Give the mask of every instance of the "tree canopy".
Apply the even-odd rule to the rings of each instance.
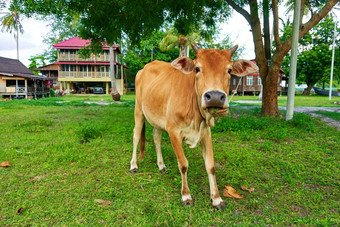
[[[330,71],[332,56],[331,44],[333,43],[334,28],[335,24],[332,17],[326,17],[318,24],[313,28],[300,40],[299,45],[299,52],[297,66],[297,83],[305,83],[309,86],[304,92],[307,96],[314,85],[320,81],[323,82],[329,82]],[[336,45],[334,71],[335,71],[334,75],[340,74],[340,68],[337,63],[340,62],[340,55],[339,51],[340,39],[338,36],[336,39]],[[284,60],[282,65],[287,74],[289,71],[289,61],[290,56],[288,54]],[[285,30],[291,30],[291,27],[288,23],[285,29],[284,34],[289,33]],[[340,79],[340,78],[335,77],[333,80]],[[340,28],[338,28],[338,33],[340,32]]]
[[[22,10],[27,16],[40,15],[52,15],[58,18],[71,21],[74,15],[79,15],[79,23],[78,30],[81,37],[87,39],[92,39],[94,43],[104,41],[111,44],[120,40],[123,35],[127,35],[131,41],[135,43],[151,35],[153,31],[157,30],[166,23],[172,23],[181,35],[186,35],[199,28],[202,36],[208,36],[214,32],[215,26],[217,21],[225,19],[229,13],[225,1],[219,0],[209,1],[205,0],[189,1],[163,0],[154,1],[150,0],[141,1],[137,0],[131,0],[127,1],[119,0],[62,0],[56,1],[34,0],[13,0],[13,3],[20,5]]]

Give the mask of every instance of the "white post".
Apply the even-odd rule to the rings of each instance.
[[[16,80],[16,89],[15,90],[16,94],[16,98],[18,98],[18,88],[19,90],[18,85],[18,80]]]
[[[330,83],[329,96],[329,100],[331,100],[332,93],[332,89],[333,73],[334,63],[335,47],[335,43],[336,33],[337,23],[335,20],[334,29],[333,45],[332,50],[332,57],[331,68]]]
[[[290,120],[293,118],[294,110],[295,85],[296,78],[297,60],[297,54],[299,35],[300,10],[301,6],[301,0],[296,0],[294,4],[294,11],[293,32],[292,36],[291,57],[290,62],[289,79],[289,83],[287,101],[286,116],[286,120]]]
[[[28,92],[27,85],[27,81],[25,78],[25,97],[27,100],[28,96]]]

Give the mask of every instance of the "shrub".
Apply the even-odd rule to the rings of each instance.
[[[89,139],[93,139],[99,136],[100,132],[99,127],[92,122],[93,121],[87,121],[89,122],[81,123],[79,126],[75,131],[75,132],[79,137],[81,139],[80,143],[89,142]]]

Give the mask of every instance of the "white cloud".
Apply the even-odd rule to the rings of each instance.
[[[28,66],[30,63],[29,58],[37,54],[43,53],[45,49],[49,49],[47,44],[43,43],[43,38],[50,30],[48,23],[44,21],[40,21],[30,18],[31,19],[25,18],[22,21],[22,25],[24,30],[24,34],[19,34],[19,59],[24,65]],[[13,33],[12,34],[4,32],[0,32],[0,56],[10,58],[16,59],[17,55],[16,50],[16,42]]]

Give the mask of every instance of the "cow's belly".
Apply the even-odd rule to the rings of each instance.
[[[162,115],[160,114],[156,111],[149,110],[147,107],[143,106],[143,114],[148,122],[155,128],[165,131],[166,125],[166,119],[165,115]]]

